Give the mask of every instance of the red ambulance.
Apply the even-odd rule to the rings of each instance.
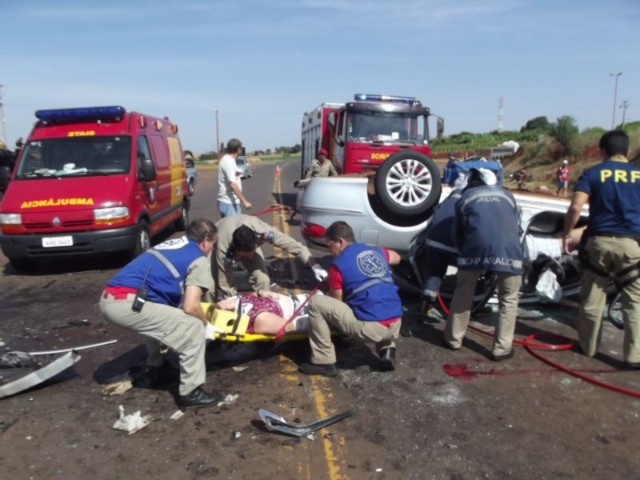
[[[36,112],[37,121],[21,152],[8,187],[0,205],[0,248],[16,270],[32,270],[39,260],[121,252],[136,256],[150,247],[151,238],[170,225],[182,231],[188,222],[189,201],[185,163],[176,126],[167,117],[159,118],[135,112],[127,112],[122,106],[108,106],[68,109],[40,110]]]

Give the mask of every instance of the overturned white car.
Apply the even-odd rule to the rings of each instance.
[[[309,243],[323,245],[323,235],[326,228],[336,220],[346,221],[354,230],[356,241],[390,248],[402,254],[408,260],[395,269],[396,280],[400,287],[418,292],[422,287],[420,235],[425,229],[434,206],[450,194],[452,188],[441,185],[440,178],[433,178],[434,164],[421,168],[421,161],[433,162],[425,157],[421,159],[405,158],[377,171],[375,176],[367,177],[359,176],[314,178],[306,186],[298,204],[303,216],[302,233]],[[562,232],[564,216],[569,205],[569,200],[547,194],[512,190],[520,210],[523,241],[529,244],[526,250],[536,258],[528,258],[520,303],[540,300],[535,291],[538,278],[543,271],[553,267],[564,297],[579,293],[581,275],[577,255],[565,255],[561,252],[559,239],[556,243],[557,249],[548,262],[539,262],[539,254],[544,255],[545,251],[533,252],[541,242],[548,245],[554,243],[544,240],[559,238]],[[495,282],[489,275],[485,283],[478,286],[478,299],[481,304],[489,298]],[[451,295],[454,282],[453,276],[443,283],[441,294],[445,298]],[[586,224],[589,211],[585,209],[581,224]]]

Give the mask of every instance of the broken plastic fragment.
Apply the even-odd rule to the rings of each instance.
[[[224,399],[218,402],[217,406],[228,405],[235,403],[239,395],[237,394],[227,394]]]
[[[152,421],[152,417],[149,415],[142,416],[140,410],[132,414],[125,415],[124,407],[121,404],[118,408],[119,416],[112,428],[127,432],[130,435],[140,430],[148,425]]]

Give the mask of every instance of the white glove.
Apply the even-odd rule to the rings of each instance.
[[[319,264],[315,264],[311,267],[312,269],[314,274],[317,281],[320,282],[324,281],[328,276],[328,272],[320,265]]]
[[[208,324],[205,327],[205,339],[209,340],[213,340],[216,338],[215,335],[217,333],[224,333],[219,329],[210,323],[206,323]]]

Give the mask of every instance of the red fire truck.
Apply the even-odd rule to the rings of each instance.
[[[429,130],[430,117],[436,119],[436,136],[441,137],[444,130],[444,119],[430,113],[430,109],[414,97],[392,96],[373,94],[356,94],[352,103],[324,103],[310,112],[304,114],[302,124],[302,140],[301,177],[322,148],[326,149],[338,172],[344,174],[375,172],[376,189],[390,212],[424,212],[437,202],[436,194],[440,185],[440,172],[435,163],[430,159]]]
[[[443,119],[431,114],[430,109],[422,105],[420,101],[412,97],[365,94],[355,94],[353,102],[344,103],[324,103],[310,112],[304,114],[302,124],[302,172],[308,167],[317,154],[320,148],[326,148],[339,173],[357,173],[377,168],[383,161],[396,152],[410,150],[426,155],[430,155],[428,117],[432,116],[438,119],[437,135],[442,136],[444,125]]]

